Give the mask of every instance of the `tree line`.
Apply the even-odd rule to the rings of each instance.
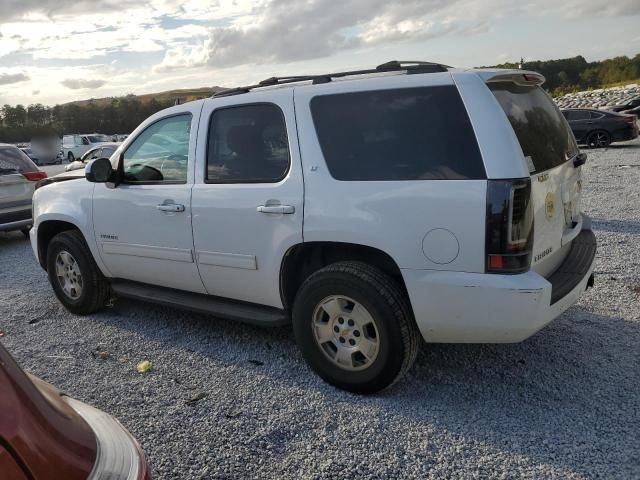
[[[588,62],[581,55],[572,58],[543,61],[526,61],[521,63],[523,69],[535,71],[544,75],[546,79],[544,86],[553,96],[557,96],[572,92],[594,89],[613,84],[631,81],[640,79],[640,53],[631,58],[622,56],[600,61]],[[495,66],[499,68],[518,68],[519,63],[507,63]]]
[[[0,142],[26,142],[37,136],[62,135],[66,133],[130,133],[148,116],[174,104],[175,99],[166,97],[154,98],[144,102],[134,95],[128,95],[107,100],[80,102],[49,107],[41,104],[5,106],[0,108]],[[506,63],[495,66],[501,68],[518,68],[522,63],[522,68],[542,73],[546,78],[545,88],[554,96],[560,95],[570,92],[590,89],[616,83],[640,79],[640,53],[631,58],[624,56],[589,63],[581,56],[565,59]],[[201,94],[191,98],[199,98]]]
[[[14,143],[27,142],[36,137],[56,135],[60,137],[64,134],[75,133],[98,133],[115,134],[130,133],[147,117],[174,104],[174,99],[157,99],[153,98],[149,101],[143,102],[133,95],[110,99],[110,101],[90,101],[79,103],[72,103],[50,107],[38,103],[26,106],[20,104],[13,106],[6,104],[0,108],[0,142]]]

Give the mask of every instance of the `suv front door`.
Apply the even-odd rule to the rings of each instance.
[[[121,158],[125,181],[113,189],[107,184],[96,184],[93,203],[94,221],[94,231],[102,260],[113,277],[202,293],[206,292],[199,276],[193,252],[190,199],[193,182],[193,164],[195,157],[196,131],[201,107],[200,103],[193,105],[185,105],[149,122],[126,147]]]
[[[289,247],[302,242],[303,196],[303,183],[293,103],[293,88],[216,99],[205,102],[200,122],[195,184],[193,189],[192,200],[194,243],[200,273],[208,294],[282,308],[279,284],[281,262]]]

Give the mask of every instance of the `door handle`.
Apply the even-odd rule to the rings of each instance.
[[[185,210],[185,206],[180,204],[160,204],[156,206],[159,210],[167,212],[184,212]]]
[[[261,213],[282,214],[293,214],[295,211],[295,207],[288,205],[261,205],[257,207],[257,211]]]

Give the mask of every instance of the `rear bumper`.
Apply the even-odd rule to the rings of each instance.
[[[612,142],[616,142],[632,140],[639,136],[639,132],[638,128],[637,123],[635,123],[627,128],[620,130],[612,132]]]
[[[510,343],[522,341],[538,331],[575,303],[588,286],[594,269],[596,244],[594,234],[589,230],[583,230],[573,242],[571,251],[556,272],[547,279],[533,271],[515,275],[502,275],[475,273],[413,270],[402,270],[418,327],[426,342],[457,343]]]

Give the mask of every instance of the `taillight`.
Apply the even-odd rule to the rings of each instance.
[[[506,180],[488,180],[487,194],[486,227],[486,271],[493,273],[520,273],[530,269],[533,241],[533,212],[531,198],[531,183],[529,178]]]
[[[43,171],[37,171],[27,172],[23,172],[22,174],[27,180],[32,181],[38,181],[47,178],[47,173]]]
[[[635,115],[626,115],[623,120],[627,123],[633,124],[636,122],[636,118]]]

